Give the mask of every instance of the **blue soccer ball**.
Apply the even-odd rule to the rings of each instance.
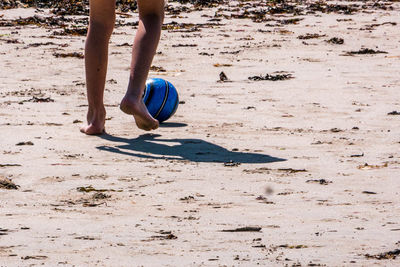
[[[143,97],[143,100],[150,114],[156,119],[160,122],[168,120],[176,111],[179,104],[179,97],[176,88],[169,82],[163,79],[159,78],[151,78],[146,81],[146,85]]]

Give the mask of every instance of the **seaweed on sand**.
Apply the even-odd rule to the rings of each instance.
[[[375,54],[386,54],[389,52],[377,50],[367,48],[363,48],[357,51],[351,51],[347,52],[344,54],[345,56],[358,55]]]
[[[36,15],[34,16],[25,18],[21,18],[13,20],[1,20],[0,22],[0,26],[5,27],[20,26],[31,25],[40,26],[38,27],[55,26],[62,27],[66,26],[65,23],[69,21],[69,20],[65,18],[59,19],[61,18],[48,17],[44,17]]]
[[[89,1],[87,0],[63,0],[59,1],[53,0],[2,0],[0,3],[0,9],[9,9],[21,7],[47,8],[51,8],[53,13],[57,15],[88,15]],[[135,10],[137,9],[137,4],[135,0],[117,0],[116,2],[117,8],[123,12]]]
[[[261,81],[265,80],[272,81],[279,81],[292,79],[294,78],[291,74],[287,73],[279,73],[275,74],[266,74],[264,77],[263,75],[257,76],[248,77],[249,80],[256,81]]]
[[[294,15],[322,13],[336,13],[350,15],[366,10],[393,10],[393,4],[396,0],[380,2],[374,1],[362,1],[362,3],[333,3],[329,1],[322,0],[316,1],[294,0],[251,0],[253,1],[245,0],[234,1],[222,0],[169,0],[169,2],[174,2],[183,5],[189,4],[193,5],[195,9],[220,6],[224,11],[233,12],[239,9],[243,12],[243,16],[237,18],[249,18],[259,22],[265,21],[268,19],[267,15],[284,14],[290,14]],[[2,0],[0,3],[0,9],[8,9],[22,7],[50,8],[55,15],[88,15],[89,0],[62,0],[58,1],[54,0]],[[117,0],[116,3],[118,9],[123,12],[133,11],[137,9],[137,4],[135,0]],[[179,9],[172,11],[180,14],[181,11],[190,12],[190,8]],[[234,6],[230,4],[234,2]],[[171,9],[166,11],[171,12]]]
[[[369,259],[375,259],[379,260],[390,259],[396,259],[400,254],[400,249],[397,249],[390,251],[374,255],[366,254],[365,257]]]
[[[0,176],[0,189],[17,190],[19,186],[12,182],[10,179],[3,177]]]
[[[222,4],[228,2],[225,0],[171,0],[168,2],[177,2],[181,4],[187,4],[189,3],[195,5],[193,6],[206,7],[210,7]]]

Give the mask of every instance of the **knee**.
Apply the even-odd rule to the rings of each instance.
[[[151,13],[145,14],[141,16],[141,20],[146,24],[153,24],[155,25],[162,24],[164,19],[164,13],[160,13],[162,12],[158,13]]]
[[[164,19],[165,14],[164,13],[164,1],[162,0],[153,0],[149,1],[141,0],[143,1],[138,1],[139,7],[139,15],[140,19],[146,22],[150,22],[154,23],[155,22],[162,23]]]
[[[98,20],[91,19],[89,22],[89,31],[92,33],[99,34],[103,35],[107,37],[110,37],[113,31],[115,24],[115,15],[113,18],[105,20],[98,21]]]

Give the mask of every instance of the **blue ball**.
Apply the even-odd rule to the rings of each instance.
[[[176,88],[169,82],[163,79],[159,78],[151,78],[146,81],[146,85],[144,93],[143,100],[150,114],[156,119],[160,122],[168,120],[176,111],[179,104],[179,97]]]

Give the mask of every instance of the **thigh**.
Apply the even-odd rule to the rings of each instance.
[[[139,9],[139,14],[142,16],[150,14],[153,15],[161,15],[164,13],[164,9],[165,1],[163,0],[137,0],[138,5]]]

